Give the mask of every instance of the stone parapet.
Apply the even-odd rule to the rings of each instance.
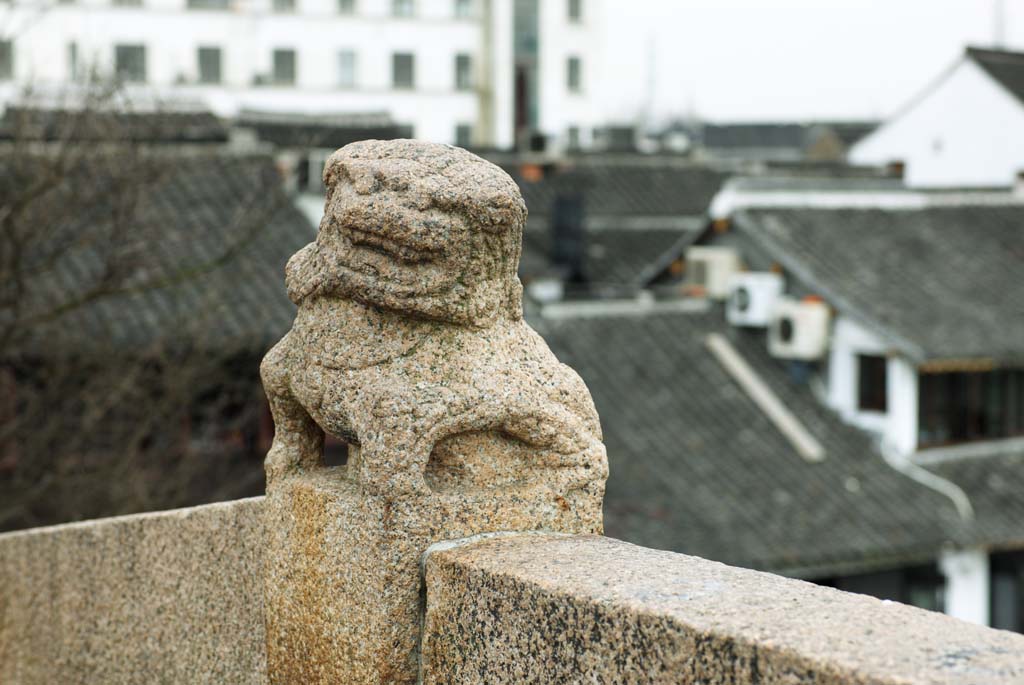
[[[479,539],[433,547],[425,561],[427,600],[423,650],[424,683],[748,683],[953,684],[999,685],[1024,682],[1024,636],[968,624],[933,612],[668,552],[650,550],[603,537],[519,535]]]
[[[266,679],[263,602],[263,552],[262,497],[193,508],[97,520],[0,535],[0,683],[7,685],[169,683],[263,683]]]

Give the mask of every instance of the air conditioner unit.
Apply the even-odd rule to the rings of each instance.
[[[740,258],[734,249],[727,247],[694,246],[688,249],[686,255],[686,286],[702,289],[708,298],[719,300],[725,300],[729,295],[729,278],[740,270]]]
[[[784,283],[781,275],[769,272],[741,272],[733,275],[729,280],[730,295],[726,307],[727,320],[735,326],[767,327],[771,321],[771,316],[777,301],[782,296]]]
[[[778,358],[810,361],[819,359],[826,353],[829,341],[830,309],[824,302],[816,299],[797,300],[789,297],[782,297],[777,300],[772,312],[768,337],[769,353]]]

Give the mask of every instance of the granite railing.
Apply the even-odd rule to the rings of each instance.
[[[324,167],[327,202],[318,237],[289,260],[285,282],[298,311],[293,328],[267,355],[260,369],[276,428],[266,462],[267,498],[0,535],[0,684],[82,683],[319,683],[369,685],[428,683],[1024,683],[1024,637],[963,624],[936,614],[674,554],[647,550],[602,537],[602,501],[609,470],[597,412],[582,379],[558,360],[523,319],[517,266],[527,209],[508,174],[464,150],[414,141],[365,141],[337,150]],[[326,467],[322,447],[329,432],[351,445],[346,466]]]
[[[424,683],[948,683],[1004,684],[1024,682],[1024,636],[964,623],[940,614],[678,554],[650,550],[600,536],[522,533],[486,535],[431,546],[423,561],[423,635],[417,667]],[[0,682],[7,684],[66,683],[257,683],[290,681],[266,667],[264,501],[263,497],[189,509],[98,520],[0,535]],[[315,676],[301,682],[339,682]],[[336,621],[358,621],[358,617],[341,615]]]

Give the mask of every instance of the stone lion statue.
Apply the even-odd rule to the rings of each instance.
[[[352,445],[345,475],[369,493],[392,496],[493,488],[550,488],[557,492],[586,489],[601,497],[607,474],[607,463],[597,414],[585,385],[571,369],[557,361],[541,338],[524,322],[517,269],[527,211],[517,185],[501,169],[463,149],[409,140],[355,142],[333,153],[325,167],[326,205],[316,240],[293,256],[286,269],[287,292],[299,308],[293,328],[266,356],[260,369],[277,431],[265,464],[269,482],[293,471],[321,467],[324,431]]]

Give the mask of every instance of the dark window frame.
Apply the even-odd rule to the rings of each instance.
[[[567,0],[567,17],[569,22],[575,24],[583,23],[583,0]]]
[[[218,46],[199,46],[197,49],[197,56],[198,78],[199,83],[207,85],[215,85],[223,83],[223,49]],[[209,63],[207,63],[207,68],[204,68],[204,54],[208,56],[215,54],[216,58],[214,73],[208,71]]]
[[[353,88],[357,87],[358,81],[358,56],[355,50],[351,49],[343,49],[338,51],[338,84],[340,88]],[[347,72],[343,65],[347,57],[351,58],[349,67],[351,71]]]
[[[919,374],[918,393],[918,448],[924,448],[978,441],[995,440],[1024,436],[1024,368],[1007,368],[981,372],[923,372]]]
[[[290,86],[295,85],[297,81],[298,61],[297,50],[290,48],[274,48],[272,55],[272,66],[271,81],[274,85],[285,86]],[[290,68],[286,68],[284,58],[290,55],[291,59],[291,63]],[[284,73],[290,70],[290,76]]]
[[[583,92],[583,69],[582,60],[578,55],[567,56],[566,65],[566,82],[567,90],[571,93],[579,93]]]
[[[455,55],[455,89],[461,91],[468,91],[474,88],[472,56],[467,53],[460,53]]]
[[[14,40],[0,40],[0,82],[13,80],[15,69],[15,61]]]
[[[888,409],[888,359],[881,355],[857,354],[857,393],[858,407],[860,411],[887,413]]]
[[[114,58],[115,73],[118,79],[128,83],[147,83],[148,63],[146,45],[136,43],[134,44],[115,44],[114,49]],[[133,53],[142,58],[136,62],[141,66],[129,64],[128,55]]]
[[[416,16],[416,4],[415,0],[391,0],[391,16],[398,18],[411,18]]]
[[[398,90],[413,90],[416,86],[416,62],[414,53],[406,52],[397,52],[392,54],[392,88]],[[400,71],[406,66],[401,63],[408,60],[408,79],[402,74],[403,78],[399,79]]]

